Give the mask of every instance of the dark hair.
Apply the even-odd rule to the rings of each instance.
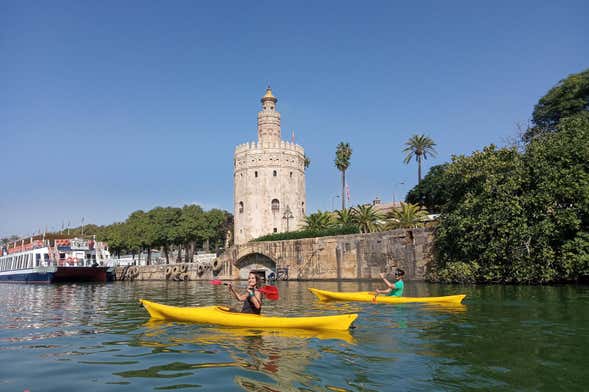
[[[261,286],[261,279],[260,275],[255,272],[251,271],[250,270],[249,274],[253,274],[255,276],[256,282],[255,287],[259,289]]]
[[[404,276],[405,274],[405,272],[401,269],[397,269],[395,273],[396,276]]]

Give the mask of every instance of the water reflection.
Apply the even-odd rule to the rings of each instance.
[[[239,374],[234,377],[235,383],[247,390],[276,390],[281,391],[300,390],[293,386],[300,382],[311,384],[317,382],[317,378],[308,374],[307,369],[311,362],[321,358],[320,346],[313,344],[318,340],[332,341],[330,345],[339,345],[343,347],[356,343],[353,337],[348,331],[317,331],[293,329],[269,329],[221,328],[181,323],[151,320],[143,325],[145,329],[138,343],[149,348],[158,348],[168,352],[207,353],[216,358],[220,352],[227,354],[231,360],[194,363],[177,363],[154,366],[139,370],[117,373],[120,377],[185,378],[197,377],[200,370],[204,368],[223,368],[230,367],[238,369],[245,374]]]
[[[551,389],[582,390],[589,381],[586,369],[586,349],[589,345],[589,288],[575,285],[542,287],[433,285],[407,281],[406,293],[412,296],[435,296],[466,293],[465,304],[406,304],[400,305],[341,302],[319,303],[306,288],[311,287],[334,291],[372,291],[380,282],[278,282],[282,300],[265,303],[264,314],[279,316],[314,316],[357,312],[356,329],[343,333],[282,330],[216,328],[211,326],[184,323],[152,322],[136,300],[142,298],[182,306],[230,305],[235,303],[223,288],[200,282],[116,282],[111,285],[95,284],[45,285],[0,285],[0,390],[76,390],[109,391],[123,384],[129,390],[157,390],[178,389],[276,391],[389,391],[392,385],[401,390],[546,390]]]

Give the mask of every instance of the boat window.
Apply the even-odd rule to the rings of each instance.
[[[45,266],[49,266],[50,265],[49,260],[49,254],[44,254],[44,264]]]
[[[35,266],[38,267],[40,266],[41,256],[41,255],[37,253],[35,256]]]

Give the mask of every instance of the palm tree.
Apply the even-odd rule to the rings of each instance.
[[[399,228],[412,228],[423,227],[428,214],[428,212],[419,205],[408,203],[401,203],[401,209],[394,209],[387,214],[387,222],[384,228],[386,230],[391,230]]]
[[[352,211],[354,222],[358,225],[360,233],[368,233],[378,231],[379,227],[379,222],[382,218],[374,209],[372,205],[359,205],[353,208]]]
[[[344,209],[337,211],[336,212],[336,223],[342,226],[347,226],[355,223],[354,222],[353,209],[351,208],[346,208],[348,209]]]
[[[309,215],[304,218],[304,229],[309,230],[324,230],[329,228],[333,226],[332,218],[329,212],[318,211],[318,212]]]
[[[335,164],[338,170],[342,171],[342,193],[341,197],[342,203],[342,210],[345,210],[345,190],[346,186],[345,177],[345,173],[349,166],[352,153],[352,150],[349,143],[340,142],[336,149],[336,153]]]
[[[422,159],[427,159],[428,155],[435,157],[436,156],[436,152],[434,148],[436,144],[431,138],[423,134],[421,135],[414,135],[405,143],[406,147],[403,151],[407,154],[404,160],[404,164],[408,164],[414,156],[418,164],[418,185],[421,180],[421,169]]]

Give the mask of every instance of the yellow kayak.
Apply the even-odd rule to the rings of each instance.
[[[460,303],[467,296],[464,294],[436,297],[400,297],[380,295],[375,297],[374,292],[334,292],[312,288],[308,288],[319,300],[326,301],[354,301],[365,302],[388,303],[396,304],[407,303]]]
[[[140,299],[140,303],[144,306],[149,313],[152,319],[179,321],[212,324],[235,327],[256,328],[288,328],[322,330],[326,329],[333,330],[348,330],[352,322],[357,318],[357,314],[349,314],[329,316],[303,317],[275,317],[234,312],[231,312],[228,307],[219,306],[197,307],[177,307],[160,304]]]

